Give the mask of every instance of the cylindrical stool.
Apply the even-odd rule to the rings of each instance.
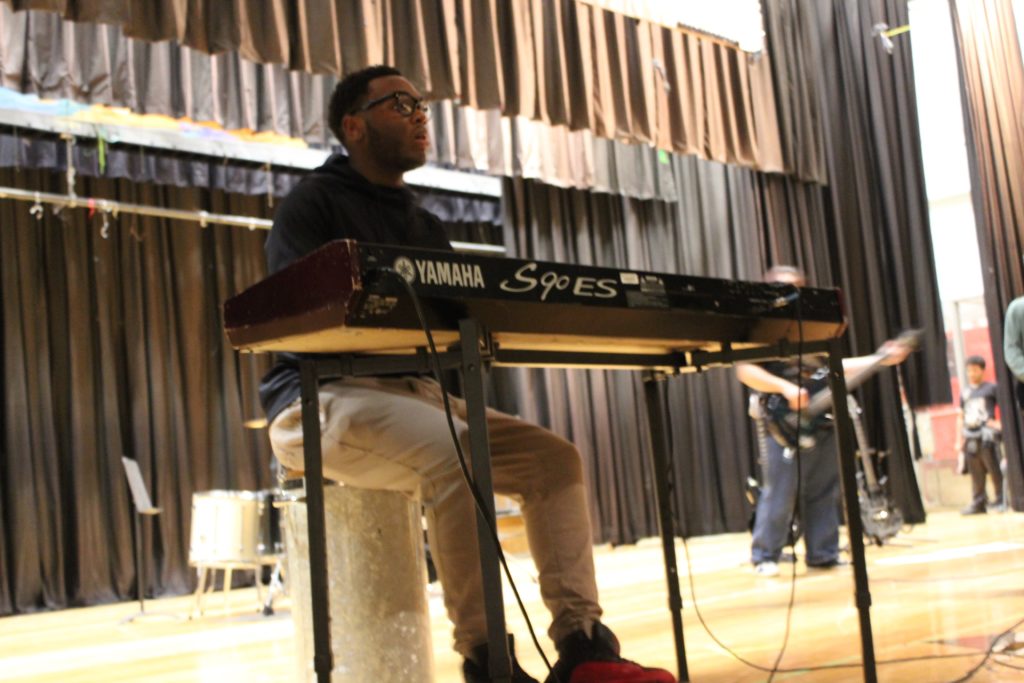
[[[332,652],[333,656],[332,683],[398,682],[428,682],[433,680],[431,629],[426,594],[425,554],[419,505],[402,493],[329,485],[325,487],[325,509]],[[288,587],[296,629],[296,651],[299,670],[298,681],[315,681],[308,551],[307,517],[305,503],[291,503],[284,508]]]

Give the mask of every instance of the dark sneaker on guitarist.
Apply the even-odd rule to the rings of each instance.
[[[582,631],[573,632],[556,645],[559,657],[545,683],[677,683],[675,676],[663,669],[646,667],[621,657],[619,643],[612,631],[598,621],[593,627],[593,636],[589,637]]]

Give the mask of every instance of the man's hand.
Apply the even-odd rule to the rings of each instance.
[[[795,412],[808,405],[809,400],[809,395],[806,389],[802,388],[795,384],[790,383],[788,387],[782,392],[790,406]]]
[[[914,349],[914,347],[902,342],[898,340],[890,340],[886,342],[880,347],[879,352],[885,356],[880,364],[887,366],[894,366],[903,362]]]

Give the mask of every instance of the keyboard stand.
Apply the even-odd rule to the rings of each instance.
[[[682,606],[675,550],[675,527],[671,504],[674,486],[664,411],[659,384],[677,373],[790,357],[803,353],[827,355],[830,369],[830,386],[834,396],[846,396],[840,339],[803,343],[781,342],[750,349],[734,350],[726,344],[721,351],[662,354],[623,354],[501,350],[494,347],[485,331],[473,319],[460,320],[458,348],[440,353],[441,368],[461,370],[467,406],[472,473],[492,524],[494,515],[489,446],[486,424],[483,376],[486,365],[547,365],[645,370],[644,387],[651,439],[651,456],[679,679],[689,681],[683,634]],[[318,683],[329,683],[333,662],[330,645],[322,463],[320,444],[318,386],[321,379],[403,372],[429,374],[433,368],[426,351],[405,355],[344,355],[325,360],[301,360],[301,395],[308,521],[315,670]],[[854,440],[846,401],[836,401],[834,407],[842,487],[855,579],[855,600],[859,615],[864,679],[867,683],[877,682],[869,609],[871,602],[865,563],[862,525],[857,497]],[[498,550],[478,511],[478,531],[489,642],[489,672],[493,682],[510,683],[511,667],[507,643]]]

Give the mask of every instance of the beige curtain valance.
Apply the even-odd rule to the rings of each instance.
[[[2,0],[9,8],[53,11],[68,21],[118,25],[125,36],[150,42],[169,41],[209,54],[236,52],[242,59],[263,64],[282,64],[292,71],[340,75],[374,63],[393,63],[434,99],[453,99],[462,105],[576,130],[588,129],[596,136],[771,171],[784,171],[769,60],[752,61],[744,52],[721,42],[611,12],[574,0],[11,0]],[[23,34],[5,29],[7,39],[29,38],[32,21]]]

